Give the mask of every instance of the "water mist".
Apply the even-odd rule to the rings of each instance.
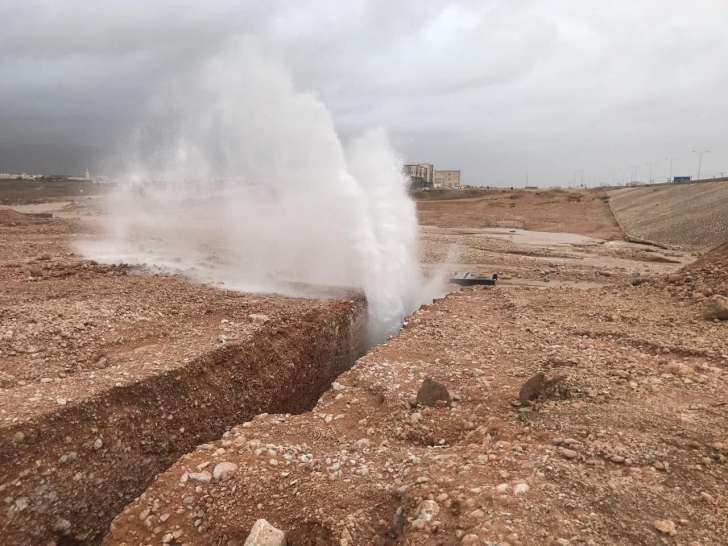
[[[165,83],[156,95],[125,153],[128,167],[107,200],[102,232],[97,240],[79,242],[81,252],[97,261],[142,264],[187,274],[193,278],[243,291],[276,292],[291,295],[311,295],[310,287],[348,287],[363,291],[368,302],[372,342],[398,329],[402,317],[433,297],[436,287],[424,281],[418,261],[418,229],[415,207],[408,195],[399,157],[394,153],[383,130],[370,131],[344,145],[337,134],[330,113],[316,96],[297,91],[285,69],[247,44],[240,44]]]

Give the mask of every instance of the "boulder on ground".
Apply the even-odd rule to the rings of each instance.
[[[446,405],[450,405],[451,399],[450,394],[445,386],[435,381],[430,378],[426,378],[423,382],[417,394],[417,404],[419,405],[433,407],[441,402]]]
[[[706,309],[704,314],[706,319],[713,320],[713,319],[724,320],[728,320],[728,298],[719,295],[715,295],[708,300],[706,305]]]
[[[523,404],[535,399],[539,397],[544,392],[546,381],[545,373],[539,372],[526,381],[521,388],[518,397],[518,401]]]
[[[254,524],[243,546],[286,546],[286,538],[284,532],[274,527],[264,519],[258,519]]]

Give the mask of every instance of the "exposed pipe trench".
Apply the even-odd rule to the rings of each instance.
[[[351,367],[364,350],[366,303],[361,299],[334,301],[326,312],[311,312],[298,324],[282,330],[271,326],[255,333],[251,342],[227,345],[203,355],[183,367],[130,385],[116,388],[33,421],[23,422],[0,436],[0,488],[6,504],[0,512],[0,543],[19,545],[99,544],[113,518],[146,488],[153,478],[197,445],[220,437],[226,429],[262,413],[298,413],[311,409],[337,376]]]

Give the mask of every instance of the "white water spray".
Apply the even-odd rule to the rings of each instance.
[[[327,109],[314,95],[297,92],[285,70],[251,48],[235,47],[193,71],[163,86],[130,147],[135,153],[121,184],[108,198],[101,239],[78,244],[84,255],[100,261],[143,264],[186,273],[193,278],[220,283],[231,289],[311,295],[302,285],[349,287],[363,290],[368,302],[372,339],[379,340],[399,327],[402,317],[433,297],[435,290],[424,282],[418,262],[418,228],[414,204],[408,196],[399,158],[392,150],[383,130],[371,131],[343,146]]]

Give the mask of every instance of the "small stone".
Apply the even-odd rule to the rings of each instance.
[[[286,538],[284,532],[274,527],[264,519],[258,519],[254,524],[248,536],[245,541],[244,546],[286,546]]]
[[[426,500],[419,504],[418,511],[418,519],[428,522],[432,520],[440,511],[438,503],[432,500]]]
[[[95,450],[101,449],[101,448],[103,445],[103,441],[101,438],[97,438],[94,442],[93,446]]]
[[[258,323],[264,323],[268,322],[271,318],[267,315],[263,314],[249,314],[248,317],[251,321]]]
[[[672,536],[677,534],[676,525],[672,520],[654,520],[654,526],[660,533]]]
[[[222,462],[215,465],[212,475],[214,480],[217,481],[223,482],[229,479],[238,469],[238,465],[234,463],[230,462]]]
[[[446,387],[430,378],[426,378],[423,382],[417,394],[417,404],[424,406],[435,407],[439,402],[443,402],[446,405],[450,405],[451,401],[450,395]]]
[[[187,477],[191,480],[197,481],[205,483],[209,483],[212,479],[212,475],[207,471],[203,471],[201,472],[197,472],[189,473]]]
[[[574,459],[578,456],[578,452],[574,450],[562,447],[558,449],[560,450],[559,451],[562,456],[567,459]]]
[[[704,491],[700,493],[700,495],[704,500],[710,504],[714,504],[715,500],[713,496],[708,493]]]
[[[523,495],[527,493],[529,491],[529,487],[528,484],[524,483],[518,483],[513,486],[513,493],[517,496]]]
[[[474,519],[481,519],[485,518],[485,513],[484,511],[480,509],[476,509],[470,513],[470,517]]]
[[[704,315],[707,320],[719,320],[723,321],[728,320],[728,298],[719,295],[715,295],[708,300],[706,304],[706,309]]]
[[[497,493],[503,494],[508,492],[510,488],[509,484],[505,483],[498,484],[495,489]]]
[[[480,539],[477,534],[468,534],[464,536],[463,537],[461,543],[464,546],[476,546],[481,544]]]
[[[53,529],[57,532],[65,535],[69,532],[71,528],[71,523],[67,519],[60,518],[55,521],[53,525]]]

